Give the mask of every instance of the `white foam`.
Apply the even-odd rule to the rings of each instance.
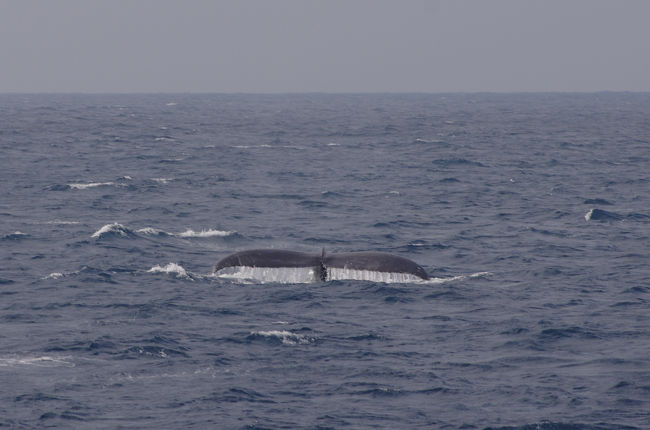
[[[124,226],[118,223],[114,223],[105,225],[91,235],[92,238],[99,238],[103,235],[110,233],[116,233],[122,236],[128,236],[128,229]]]
[[[169,102],[165,104],[167,105],[165,106],[175,106],[178,104],[174,102]]]
[[[181,266],[176,263],[170,263],[165,266],[156,265],[146,272],[153,273],[160,273],[173,274],[181,278],[187,278],[191,279],[186,270]]]
[[[164,137],[165,136],[161,137],[157,137],[156,136],[155,141],[174,141],[175,139],[168,137]]]
[[[166,234],[166,232],[150,227],[144,227],[146,228],[142,228],[135,231],[138,233],[140,233],[149,235],[153,235]]]
[[[451,277],[443,278],[431,278],[428,280],[420,280],[421,283],[432,284],[439,284],[451,282],[460,281],[473,278],[486,277],[493,274],[490,272],[478,272],[473,274],[465,275],[460,275]]]
[[[152,178],[152,180],[161,184],[165,184],[170,183],[168,182],[172,180],[171,178]]]
[[[186,231],[178,234],[179,238],[180,237],[186,238],[191,237],[205,238],[210,237],[222,237],[230,235],[236,232],[232,231],[225,231],[209,229],[207,230],[201,230],[200,232],[196,232],[191,229],[187,229]]]
[[[95,187],[104,186],[110,186],[116,184],[113,182],[97,182],[95,183],[76,183],[66,184],[72,189],[77,189],[81,190]]]
[[[45,222],[45,224],[60,225],[71,225],[80,224],[80,222],[76,221],[55,220],[54,220],[50,221]]]
[[[271,330],[273,331],[254,331],[250,334],[253,335],[279,339],[285,345],[289,345],[308,344],[313,342],[313,338],[308,337],[303,335],[297,334],[287,331]]]
[[[66,275],[60,272],[53,272],[46,276],[41,279],[58,279]]]
[[[39,366],[44,367],[65,366],[74,367],[74,364],[69,361],[71,357],[67,356],[61,357],[46,356],[34,357],[27,356],[25,357],[0,357],[0,367],[10,367],[22,365],[23,366]]]
[[[584,217],[586,221],[590,221],[592,217],[594,210],[595,209],[590,209],[584,216]]]

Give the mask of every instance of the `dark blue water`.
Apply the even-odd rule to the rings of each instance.
[[[379,428],[650,429],[650,94],[370,95],[0,95],[0,428],[108,428],[348,429]],[[246,282],[212,276],[213,263],[232,252],[253,248],[276,248],[318,253],[323,246],[330,252],[371,250],[395,253],[422,264],[433,279],[425,284],[340,281],[299,284]]]

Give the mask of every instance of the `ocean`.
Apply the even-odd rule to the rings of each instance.
[[[266,95],[173,94],[92,95],[74,94],[0,94],[0,427],[87,429],[513,429],[525,430],[650,429],[650,93],[543,94],[308,94]],[[223,277],[212,274],[216,261],[234,252],[259,248],[311,252],[381,251],[409,258],[425,268],[432,279],[419,282],[340,280],[321,282]]]

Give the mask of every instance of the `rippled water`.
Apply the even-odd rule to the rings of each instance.
[[[650,427],[650,239],[650,94],[295,95],[0,95],[0,426],[19,428],[391,428],[642,429]],[[274,248],[309,252],[384,251],[412,259],[429,271],[431,282],[336,281],[303,283],[255,282],[212,275],[214,262],[230,253],[252,248]]]

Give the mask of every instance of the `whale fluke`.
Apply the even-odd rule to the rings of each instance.
[[[324,266],[328,268],[334,268],[369,271],[411,274],[423,279],[429,279],[429,276],[423,268],[414,262],[406,258],[387,253],[377,252],[347,252],[345,253],[336,253],[325,256],[323,260]]]
[[[306,277],[315,281],[326,281],[336,279],[384,280],[389,279],[399,279],[399,282],[421,279],[428,280],[429,276],[423,268],[411,260],[392,254],[380,252],[350,252],[326,254],[324,248],[320,255],[293,251],[266,249],[256,249],[234,253],[217,262],[212,273],[216,274],[239,269],[307,269],[309,273],[301,277],[302,280]],[[262,270],[261,276],[270,276],[268,271]]]

